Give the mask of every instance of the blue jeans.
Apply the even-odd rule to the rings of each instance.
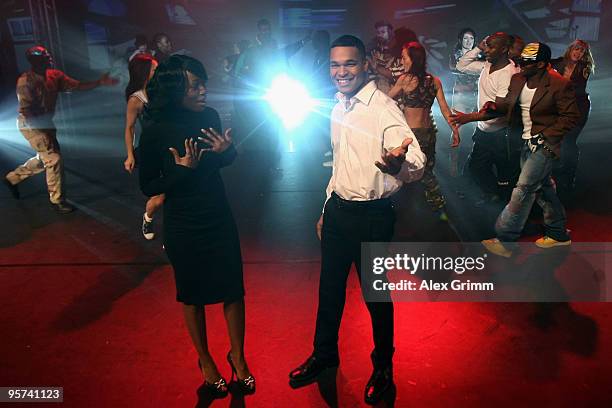
[[[554,160],[542,147],[532,153],[526,144],[522,147],[521,156],[521,170],[518,181],[512,192],[511,199],[497,219],[495,227],[498,239],[503,242],[510,242],[517,241],[532,209],[533,204],[536,200],[543,210],[545,235],[559,241],[565,241],[570,239],[566,229],[566,216],[565,211],[556,193],[554,182],[551,177]]]

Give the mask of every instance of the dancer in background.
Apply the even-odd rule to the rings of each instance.
[[[128,62],[132,60],[136,55],[145,54],[152,54],[148,48],[148,42],[146,36],[142,34],[140,34],[135,37],[134,48],[128,49],[129,54]]]
[[[551,61],[552,67],[565,78],[571,81],[574,87],[578,108],[580,112],[580,119],[577,126],[564,136],[561,149],[561,157],[553,173],[560,196],[565,199],[571,199],[575,186],[575,177],[580,153],[577,143],[577,139],[588,120],[590,109],[590,101],[589,94],[585,91],[590,75],[595,71],[595,63],[589,45],[586,41],[577,39],[570,44],[562,57]]]
[[[369,75],[369,80],[375,80],[377,86],[382,92],[387,93],[391,87],[390,79],[383,75],[377,74],[376,69],[377,65],[383,67],[387,66],[393,57],[389,47],[393,40],[393,26],[388,22],[383,20],[375,23],[376,36],[370,43],[367,50],[370,68]]]
[[[148,82],[152,77],[158,65],[157,61],[153,57],[148,54],[137,54],[131,60],[129,64],[129,69],[130,79],[125,91],[125,95],[127,102],[124,138],[127,155],[124,165],[125,170],[131,174],[137,164],[137,149],[138,143],[136,131],[138,121],[142,127],[142,118],[143,112],[148,102],[146,91],[146,86]],[[155,235],[153,228],[153,218],[156,211],[162,206],[164,199],[164,195],[160,194],[152,197],[147,200],[142,220],[142,232],[145,239],[150,240],[154,239]]]
[[[507,121],[500,116],[486,121],[479,121],[473,136],[473,146],[466,166],[471,176],[482,191],[482,196],[476,205],[483,205],[508,198],[516,181],[519,171],[519,157],[516,146],[517,142],[508,137],[507,129],[508,125]],[[487,102],[494,102],[499,98],[503,98],[507,95],[511,77],[520,70],[508,57],[511,41],[510,36],[503,32],[496,32],[481,42],[478,47],[465,53],[457,63],[457,69],[462,72],[480,72],[478,87],[478,106],[480,110]],[[479,51],[484,51],[486,58],[484,62],[479,60]]]
[[[434,174],[436,138],[437,130],[431,118],[431,107],[436,98],[441,111],[452,130],[452,138],[451,147],[456,148],[460,143],[458,127],[450,123],[451,111],[446,101],[440,79],[426,72],[426,50],[419,42],[411,42],[404,45],[402,52],[402,59],[405,73],[399,78],[394,86],[389,92],[388,96],[399,100],[398,105],[403,106],[403,112],[407,123],[416,137],[420,147],[427,159],[423,176],[421,182],[425,189],[425,196],[428,203],[433,210],[438,213],[439,218],[444,221],[448,220],[445,210],[445,200],[441,193],[439,184]]]
[[[559,156],[563,136],[576,126],[580,118],[574,91],[569,81],[550,68],[551,50],[545,43],[530,43],[523,50],[520,61],[521,71],[512,77],[508,90],[507,96],[485,104],[479,112],[463,114],[457,113],[453,115],[452,121],[459,125],[475,120],[484,121],[497,116],[510,123],[510,130],[521,135],[523,141],[520,162],[520,174],[509,201],[495,223],[496,237],[481,242],[492,253],[505,257],[511,257],[535,201],[542,207],[545,235],[534,242],[537,247],[544,248],[570,245],[571,241],[566,228],[566,216],[565,211],[556,193],[551,174],[554,160]]]
[[[164,246],[174,271],[178,302],[182,303],[185,322],[198,356],[198,365],[205,378],[205,386],[213,397],[222,398],[228,394],[227,383],[220,373],[208,349],[205,306],[222,302],[231,346],[227,359],[237,379],[240,390],[247,394],[255,392],[255,380],[249,370],[244,356],[245,312],[242,258],[237,228],[226,196],[220,169],[232,163],[236,156],[229,129],[222,133],[220,115],[213,109],[206,106],[206,72],[200,61],[187,56],[173,55],[160,64],[147,89],[149,104],[140,146],[140,187],[147,196],[165,194],[164,211]]]
[[[162,62],[170,56],[173,52],[173,44],[170,38],[167,34],[161,32],[154,35],[153,39],[152,54],[158,63]]]
[[[376,59],[370,59],[369,63],[373,65],[371,69],[375,71],[378,76],[384,78],[388,81],[389,89],[394,86],[396,81],[404,72],[404,68],[402,60],[402,51],[404,44],[415,41],[418,41],[415,32],[406,27],[400,27],[394,31],[394,33],[389,43],[389,50],[390,58],[384,61]]]
[[[509,57],[517,67],[518,65],[519,67],[521,54],[525,46],[525,43],[521,36],[514,34],[510,36],[511,44],[509,52]]]
[[[454,79],[453,91],[451,104],[453,109],[463,112],[472,112],[477,110],[478,77],[480,73],[461,72],[456,69],[457,61],[467,52],[475,48],[476,44],[475,42],[476,34],[474,30],[470,28],[463,28],[458,35],[458,40],[453,51],[450,55],[449,62],[449,66]],[[461,152],[459,148],[450,150],[450,170],[451,176],[458,176],[463,165],[464,157],[460,157]],[[473,126],[465,126],[460,129],[460,134],[472,134],[474,130]],[[461,141],[468,138],[462,137]],[[466,151],[463,156],[468,156]]]
[[[17,81],[17,95],[19,106],[19,113],[17,121],[19,130],[37,154],[26,162],[7,174],[4,181],[14,198],[19,199],[20,195],[17,184],[34,175],[45,171],[50,201],[55,211],[64,214],[72,212],[75,208],[65,200],[64,185],[63,162],[53,120],[57,100],[59,92],[91,90],[100,86],[114,86],[118,81],[106,74],[96,81],[84,82],[73,79],[61,71],[52,68],[53,62],[52,56],[45,47],[39,45],[29,48],[26,52],[26,57],[31,66],[30,70],[22,74]]]

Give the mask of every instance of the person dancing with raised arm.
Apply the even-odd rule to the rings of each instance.
[[[75,207],[65,201],[63,160],[56,134],[57,132],[53,119],[59,92],[82,91],[90,90],[98,87],[115,85],[118,81],[105,73],[99,80],[86,82],[73,79],[60,70],[53,68],[53,58],[45,47],[38,45],[30,48],[26,51],[26,58],[31,66],[30,70],[22,74],[17,81],[17,95],[19,106],[19,114],[17,120],[19,130],[35,151],[36,155],[6,175],[4,181],[14,198],[19,199],[20,195],[18,184],[31,176],[45,171],[48,191],[50,201],[55,211],[61,214],[66,214],[74,211]]]
[[[403,111],[406,121],[418,141],[420,147],[427,158],[427,162],[421,182],[425,189],[425,197],[432,210],[438,213],[439,218],[444,221],[448,220],[445,210],[445,200],[440,190],[439,184],[434,174],[435,160],[435,151],[437,130],[431,118],[431,110],[434,100],[437,100],[441,111],[452,130],[452,138],[451,147],[456,148],[460,143],[458,127],[450,124],[451,111],[446,101],[442,85],[440,79],[426,72],[426,50],[419,42],[409,42],[403,46],[402,57],[405,73],[398,80],[388,94],[391,98],[399,100],[398,105],[403,107]]]

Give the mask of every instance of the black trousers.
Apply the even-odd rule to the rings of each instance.
[[[485,194],[504,196],[513,189],[520,173],[520,149],[521,143],[516,143],[509,139],[506,128],[493,132],[483,132],[477,128],[474,133],[473,138],[473,147],[468,159],[467,166],[470,174],[476,183]]]
[[[346,297],[346,284],[351,265],[355,264],[361,281],[361,242],[387,242],[391,240],[394,231],[395,215],[389,199],[364,202],[344,201],[334,193],[325,206],[321,243],[322,257],[319,291],[319,298],[314,345],[314,355],[321,360],[331,363],[339,363],[338,342],[338,335]],[[393,351],[393,336],[394,330],[393,305],[389,297],[388,302],[366,302],[372,324],[374,343],[372,358],[375,366],[384,368],[391,365]]]

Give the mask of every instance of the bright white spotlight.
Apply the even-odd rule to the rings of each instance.
[[[264,98],[270,105],[275,114],[279,116],[285,128],[289,130],[295,128],[304,122],[309,113],[316,106],[316,101],[310,97],[307,89],[300,81],[290,78],[287,74],[282,74],[273,79],[272,83]]]

